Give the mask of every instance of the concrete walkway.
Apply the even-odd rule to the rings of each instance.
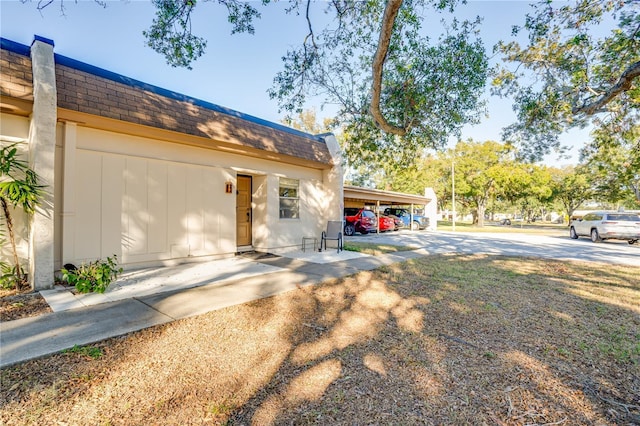
[[[294,252],[280,256],[268,255],[251,257],[241,256],[231,259],[127,272],[103,294],[77,295],[60,288],[44,292],[43,295],[55,312],[39,316],[0,323],[0,368],[58,352],[76,345],[84,345],[158,325],[289,291],[301,286],[319,283],[332,278],[338,278],[402,261],[424,256],[419,250],[376,256],[344,251],[338,254],[334,248],[324,252]]]

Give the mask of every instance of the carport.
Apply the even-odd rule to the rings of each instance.
[[[428,230],[436,230],[437,224],[437,199],[435,193],[432,188],[425,188],[425,196],[358,187],[356,186],[344,185],[344,207],[360,207],[375,206],[376,215],[381,205],[409,207],[412,216],[415,208],[422,208],[425,216],[429,218],[429,225]]]

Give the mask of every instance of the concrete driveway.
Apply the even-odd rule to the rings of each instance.
[[[374,242],[418,247],[430,254],[459,253],[472,254],[485,254],[547,258],[561,260],[591,261],[634,266],[640,266],[640,243],[631,246],[624,241],[609,240],[599,243],[592,243],[587,237],[572,241],[568,235],[540,235],[523,233],[449,232],[409,231],[402,231],[346,237],[346,241]]]

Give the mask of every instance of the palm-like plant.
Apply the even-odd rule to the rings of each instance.
[[[16,208],[22,208],[25,213],[29,215],[33,214],[42,194],[42,187],[38,182],[38,175],[30,168],[26,162],[18,157],[17,144],[12,144],[0,149],[0,203],[5,221],[13,257],[15,281],[16,289],[24,282],[24,274],[21,268],[17,250],[12,218],[9,206]]]

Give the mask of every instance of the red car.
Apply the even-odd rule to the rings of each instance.
[[[344,234],[348,236],[354,235],[357,232],[364,234],[376,231],[376,215],[370,210],[355,208],[345,208],[344,213],[345,213],[344,220],[345,218]],[[382,232],[395,230],[395,224],[393,219],[387,216],[381,215],[379,217],[379,231]]]
[[[385,215],[379,214],[379,222],[380,232],[394,231],[397,230],[396,224],[393,218]]]

